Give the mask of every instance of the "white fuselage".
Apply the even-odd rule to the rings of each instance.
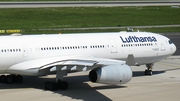
[[[108,58],[120,60],[125,60],[129,54],[133,54],[137,63],[140,64],[144,64],[153,63],[165,58],[173,54],[176,50],[175,44],[172,44],[168,38],[158,34],[149,33],[145,32],[121,32],[119,33],[108,33],[74,34],[70,34],[48,35],[33,35],[11,36],[0,36],[0,73],[6,73],[6,70],[13,65],[20,63],[20,62],[43,58],[52,57],[56,56],[57,57],[75,55],[90,55],[96,57],[104,58]]]

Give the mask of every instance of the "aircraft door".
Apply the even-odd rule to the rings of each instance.
[[[111,53],[117,53],[117,49],[116,42],[113,40],[109,40],[110,42]]]
[[[160,38],[159,37],[160,41],[160,51],[165,51],[166,49],[165,45],[166,45],[164,40],[163,40]]]
[[[28,55],[28,49],[26,45],[22,45],[22,47],[23,51],[22,49],[24,57],[27,57]]]

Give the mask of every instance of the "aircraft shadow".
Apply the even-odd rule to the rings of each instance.
[[[92,87],[87,83],[85,82],[89,81],[88,75],[82,75],[80,76],[69,76],[65,77],[65,79],[69,84],[69,89],[67,90],[62,90],[52,91],[53,93],[60,94],[63,96],[67,96],[73,99],[89,101],[92,100],[90,101],[102,100],[111,101],[111,99],[104,95],[99,92],[98,91],[98,90],[113,89],[122,88],[126,88],[126,86],[116,85],[101,85]],[[10,89],[27,88],[31,88],[40,89],[44,91],[45,93],[44,86],[44,82],[49,81],[54,81],[55,79],[56,78],[51,78],[45,77],[47,78],[38,77],[34,77],[24,76],[24,80],[23,83],[19,84],[15,83],[11,84],[6,84],[0,83],[0,89]],[[136,77],[145,76],[144,73],[144,71],[133,71],[133,77]],[[153,70],[153,75],[161,74],[166,72],[167,71],[176,70],[174,69],[168,69],[170,70],[154,71]],[[180,69],[179,67],[178,69]]]
[[[144,73],[144,71],[133,71],[133,77],[135,77],[146,76]],[[151,75],[156,75],[161,74],[167,72],[165,71],[153,71],[153,74]]]

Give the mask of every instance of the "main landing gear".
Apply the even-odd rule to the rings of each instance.
[[[56,75],[56,82],[51,82],[49,81],[45,82],[44,86],[45,88],[43,89],[48,90],[54,91],[59,89],[64,90],[68,89],[68,83],[65,81],[61,81],[64,75],[66,75],[66,72],[62,71],[62,73],[60,72],[56,73],[59,75]],[[0,78],[0,83],[12,84],[13,83],[22,83],[23,79],[24,78],[20,75],[14,75],[10,74],[12,75],[1,75]]]
[[[56,81],[54,82],[46,81],[44,84],[44,89],[47,90],[54,91],[59,89],[63,90],[67,90],[68,88],[68,83],[65,81],[63,81],[63,76],[66,76],[67,75],[67,71],[63,71],[59,70],[60,71],[57,71],[56,77]]]
[[[65,71],[59,71],[61,72],[57,72],[56,77],[56,82],[51,82],[49,81],[45,82],[44,87],[45,90],[49,90],[54,91],[59,89],[64,90],[68,89],[68,83],[66,81],[62,81],[63,77],[64,76],[68,73]],[[14,75],[10,74],[12,75],[1,75],[0,78],[0,83],[12,84],[13,83],[22,83],[23,79],[24,78],[20,75]]]
[[[47,90],[54,91],[59,89],[64,90],[68,89],[68,83],[65,81],[58,80],[58,82],[54,82],[46,81],[44,86],[46,87],[43,89]]]
[[[1,75],[0,78],[0,83],[3,83],[10,84],[14,82],[17,83],[21,83],[23,81],[23,77],[20,75]]]
[[[154,68],[152,68],[154,64],[155,63],[150,63],[152,64],[146,64],[147,69],[145,71],[145,75],[147,75],[151,76],[152,74],[152,69]]]

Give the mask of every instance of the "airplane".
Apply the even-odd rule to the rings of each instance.
[[[132,71],[130,66],[146,65],[145,75],[152,75],[152,67],[154,63],[166,58],[172,55],[176,51],[176,47],[169,38],[159,34],[148,32],[130,32],[122,31],[120,32],[91,33],[71,34],[65,34],[31,35],[25,35],[15,34],[3,36],[0,36],[0,74],[2,74],[0,77],[0,82],[10,84],[14,82],[21,83],[23,80],[23,75],[30,76],[42,76],[52,74],[56,74],[56,78],[53,82],[47,81],[44,85],[44,89],[53,91],[59,89],[66,90],[69,86],[67,82],[62,79],[69,73],[84,71],[90,71],[88,76],[90,81],[98,83],[113,84],[124,84],[130,81],[132,77]]]

